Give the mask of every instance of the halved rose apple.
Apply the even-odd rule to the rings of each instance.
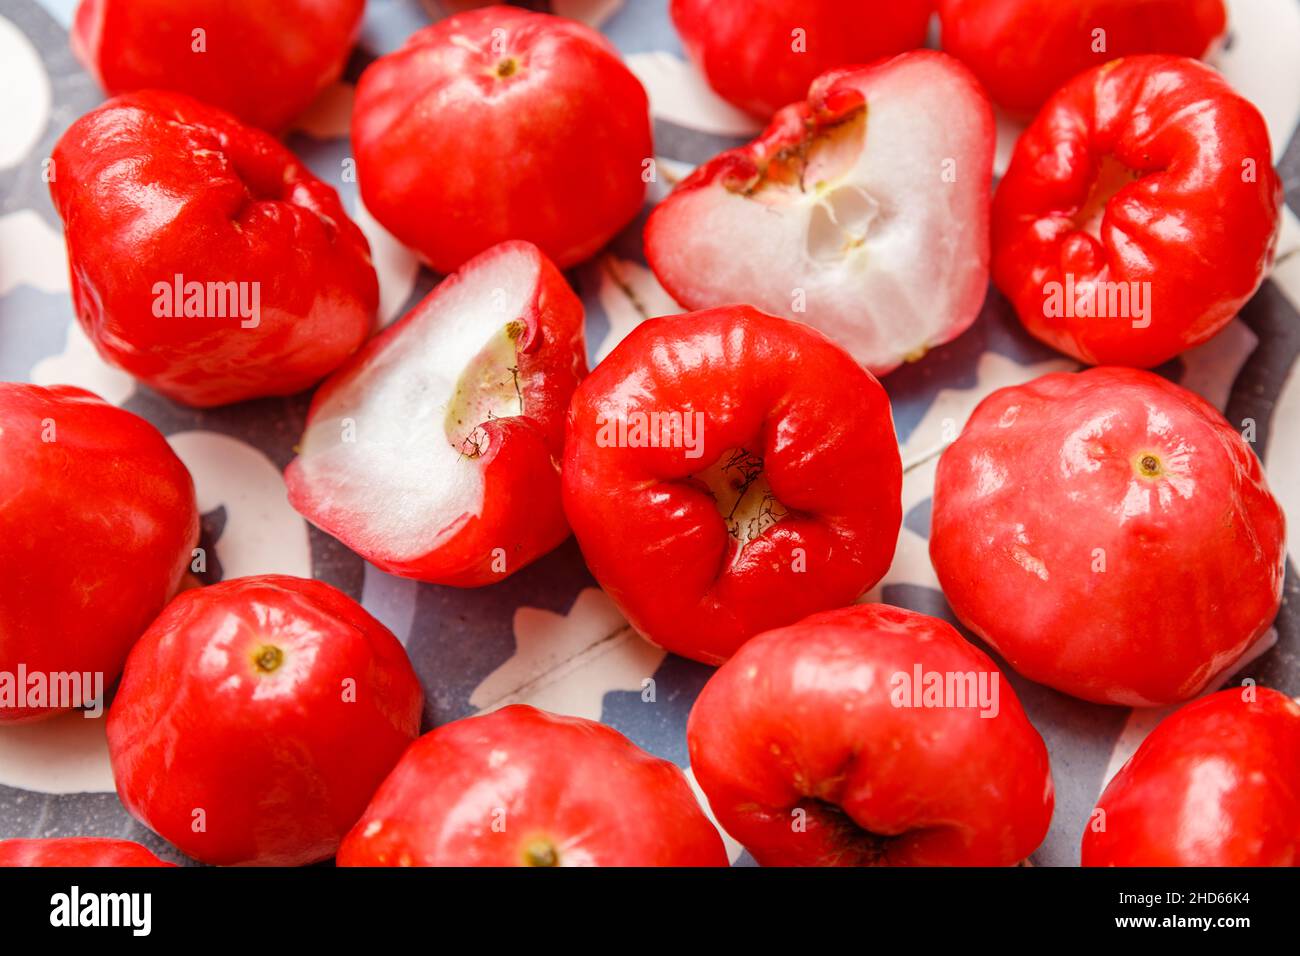
[[[812,84],[807,101],[784,107],[757,141],[715,157],[688,177],[650,216],[645,231],[646,257],[663,286],[682,305],[695,310],[739,302],[812,325],[831,336],[874,373],[884,373],[957,336],[975,321],[988,283],[990,190],[995,133],[990,103],[970,71],[946,54],[921,49],[866,67],[845,67],[825,73]]]
[[[569,533],[560,502],[559,465],[567,404],[586,369],[582,305],[555,266],[533,244],[517,241],[500,244],[475,257],[323,384],[313,401],[297,458],[285,472],[290,501],[301,514],[382,569],[406,577],[455,586],[477,586],[498,581],[557,546]]]

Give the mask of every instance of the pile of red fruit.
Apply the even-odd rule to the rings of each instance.
[[[593,574],[640,634],[675,653],[720,666],[697,700],[686,731],[693,771],[717,822],[765,865],[1008,865],[1027,858],[1046,835],[1055,802],[1047,749],[994,661],[944,621],[887,605],[855,604],[891,567],[900,527],[901,461],[882,375],[963,333],[978,317],[991,275],[1032,335],[1093,367],[989,394],[939,461],[930,556],[954,615],[1024,677],[1090,701],[1136,707],[1178,705],[1214,688],[1268,630],[1281,602],[1285,520],[1250,446],[1209,403],[1147,370],[1222,330],[1267,275],[1278,233],[1281,192],[1263,119],[1199,58],[1226,30],[1221,0],[939,0],[942,51],[923,50],[934,2],[674,0],[671,14],[689,52],[719,95],[771,123],[758,139],[700,165],[648,216],[643,243],[655,276],[690,313],[646,320],[588,373],[581,304],[560,270],[591,257],[640,212],[655,166],[646,93],[604,37],[577,22],[503,6],[472,10],[425,28],[363,72],[351,133],[361,197],[376,219],[447,279],[397,323],[372,337],[379,292],[366,241],[335,195],[274,137],[342,70],[359,28],[363,1],[83,0],[73,45],[113,98],[71,125],[53,153],[52,197],[65,224],[76,316],[103,357],[176,402],[203,407],[318,387],[286,483],[290,502],[308,520],[389,573],[460,588],[496,583],[575,535]],[[77,388],[0,384],[0,672],[98,672],[117,685],[106,726],[118,793],[129,811],[189,857],[215,864],[727,865],[723,842],[682,772],[602,725],[517,706],[420,732],[423,692],[398,640],[354,601],[323,582],[271,575],[186,587],[199,527],[192,478],[153,426]],[[1083,839],[1084,864],[1300,864],[1300,705],[1250,684],[1188,703],[1163,722],[1104,792]],[[85,839],[0,842],[0,864],[158,864],[134,843]],[[993,195],[994,104],[1034,117]],[[3,722],[48,717],[51,705],[0,708]]]

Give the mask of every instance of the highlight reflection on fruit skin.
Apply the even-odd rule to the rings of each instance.
[[[420,737],[404,754],[338,851],[340,866],[728,866],[720,834],[705,815],[680,768],[645,752],[611,727],[586,719],[554,715],[526,705],[511,705],[486,715],[456,720]]]
[[[1086,866],[1300,866],[1300,711],[1295,700],[1270,688],[1232,687],[1183,706],[1161,722],[1106,787],[1082,837],[1082,863]]]
[[[1086,700],[1129,706],[1158,706],[1189,699],[1240,657],[1269,628],[1280,606],[1284,567],[1285,519],[1253,451],[1217,410],[1195,394],[1146,371],[1098,367],[1084,372],[1052,374],[992,393],[977,407],[959,438],[940,458],[934,492],[930,555],[945,595],[961,622],[994,646],[1014,669],[1033,680]]]

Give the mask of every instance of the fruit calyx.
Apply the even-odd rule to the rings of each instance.
[[[284,651],[276,645],[266,644],[258,647],[254,652],[252,657],[254,665],[260,673],[267,674],[274,673],[282,664],[284,660]]]
[[[560,864],[558,851],[553,842],[548,838],[540,837],[531,840],[526,843],[522,850],[523,865],[530,867],[558,867]]]
[[[1130,168],[1110,153],[1101,158],[1087,197],[1073,217],[1076,228],[1100,240],[1101,226],[1108,206],[1112,198],[1122,190],[1146,175]]]
[[[1135,457],[1133,463],[1134,470],[1139,476],[1150,479],[1161,477],[1166,472],[1159,456],[1151,452],[1142,452]]]
[[[887,862],[889,844],[893,838],[872,832],[858,825],[841,806],[830,801],[815,797],[809,797],[796,804],[796,810],[801,810],[819,826],[828,829],[833,835],[824,842],[840,848],[832,856],[823,860],[822,865],[880,866]]]
[[[712,496],[729,534],[737,543],[736,558],[748,543],[760,537],[770,528],[787,516],[788,510],[777,498],[765,475],[763,458],[743,448],[734,448],[723,452],[708,468],[694,474],[692,478],[704,486]]]

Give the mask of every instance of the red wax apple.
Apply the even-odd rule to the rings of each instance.
[[[1082,373],[1058,373],[994,392],[977,407],[958,440],[945,451],[939,463],[934,494],[930,554],[944,593],[957,616],[1027,677],[1086,700],[1130,706],[1164,705],[1193,697],[1267,631],[1280,605],[1284,568],[1285,520],[1251,448],[1216,409],[1191,392],[1146,371],[1099,367]]]
[[[1046,834],[1054,807],[1053,786],[1046,747],[995,664],[942,620],[887,605],[860,605],[819,614],[752,639],[708,681],[690,713],[687,730],[692,769],[720,824],[763,865],[836,866],[901,865],[1010,865],[1030,855]]]
[[[993,276],[1032,335],[1085,363],[1153,367],[1209,338],[1228,324],[1259,286],[1271,266],[1280,224],[1281,184],[1272,167],[1268,130],[1255,107],[1232,91],[1220,75],[1195,60],[1153,54],[1114,61],[1078,77],[1053,96],[1017,144],[1009,169],[998,188],[993,207]]]
[[[277,575],[236,579],[184,592],[166,608],[132,651],[107,719],[108,745],[119,798],[133,815],[192,858],[223,865],[304,865],[331,857],[377,787],[419,730],[423,693],[397,638],[350,598],[323,582]]]
[[[812,325],[831,336],[874,373],[882,374],[961,334],[977,317],[988,287],[989,210],[994,138],[991,106],[973,76],[953,58],[933,51],[914,51],[870,67],[848,67],[823,74],[813,83],[806,100],[781,109],[761,137],[744,147],[724,152],[693,172],[650,214],[645,231],[645,252],[656,276],[675,300],[694,310],[741,302]]]
[[[1286,695],[1267,688],[1236,688],[1219,692],[1186,705],[1162,721],[1105,788],[1081,841],[1084,866],[1300,866],[1300,705]]]
[[[505,240],[522,239],[535,243],[563,269],[592,255],[636,215],[642,206],[653,154],[646,93],[602,35],[575,21],[502,5],[453,15],[413,34],[402,48],[376,61],[365,71],[357,87],[352,134],[360,189],[367,207],[383,225],[439,272],[450,272],[475,255]]]
[[[360,26],[365,0],[146,0],[81,0],[70,34],[74,51],[110,95],[150,88],[177,90],[231,112],[245,122],[274,132],[283,128],[340,76]]]
[[[53,150],[52,197],[65,226],[73,301],[79,321],[103,357],[174,400],[197,406],[212,406],[260,396],[290,394],[308,387],[342,362],[368,336],[378,303],[378,286],[365,237],[347,217],[337,195],[269,134],[243,125],[228,114],[180,94],[146,91],[117,97],[74,122]]]
[[[1082,71],[1120,57],[1159,53],[1191,57],[1203,57],[1226,31],[1226,15],[1223,0],[939,0],[943,49],[965,62],[979,78],[994,101],[1016,115],[1032,114],[1059,88]]]
[[[79,388],[0,383],[0,673],[14,681],[0,681],[0,723],[36,718],[92,701],[115,681],[131,646],[177,590],[200,532],[194,489],[189,473],[153,425]],[[80,699],[61,699],[66,690]]]
[[[498,581],[557,546],[569,535],[560,500],[559,460],[563,449],[564,413],[574,389],[586,371],[582,305],[553,264],[532,244],[510,241],[481,254],[440,285],[403,319],[379,335],[322,386],[313,400],[298,457],[285,472],[290,501],[298,511],[376,565],[392,573],[442,584],[476,586]]]
[[[863,64],[924,45],[935,0],[695,0],[672,0],[669,13],[690,57],[701,68],[713,90],[733,104],[765,120],[784,105],[803,98],[811,82],[823,72],[847,64]]]
[[[0,840],[0,867],[172,867],[176,865],[160,859],[147,848],[132,841],[107,838],[78,837],[74,838],[44,838]]]
[[[341,846],[336,862],[347,866],[728,866],[722,839],[701,808],[680,768],[642,751],[616,730],[593,721],[551,714],[525,705],[512,705],[487,715],[457,720],[423,736],[408,749]]]
[[[565,509],[591,571],[639,632],[668,650],[708,663],[720,663],[756,633],[853,600],[882,577],[892,561],[901,519],[901,467],[888,399],[878,382],[845,352],[813,329],[742,305],[646,321],[629,334],[578,389],[570,406],[563,473]]]

